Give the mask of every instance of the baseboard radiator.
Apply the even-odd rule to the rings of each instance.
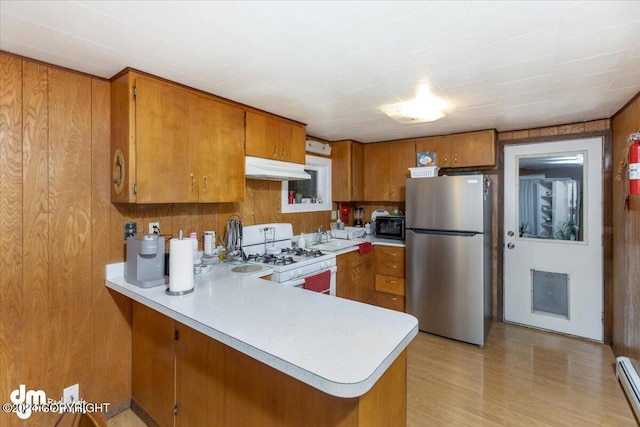
[[[616,357],[616,375],[624,390],[633,409],[638,420],[640,420],[640,379],[629,358],[625,357]]]

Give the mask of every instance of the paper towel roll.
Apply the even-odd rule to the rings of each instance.
[[[194,271],[192,239],[182,239],[172,238],[170,241],[170,265],[169,290],[172,292],[182,292],[191,290],[194,286]]]

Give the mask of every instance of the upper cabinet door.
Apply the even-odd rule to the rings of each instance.
[[[193,92],[173,84],[144,76],[137,76],[135,83],[136,92],[135,99],[135,117],[136,129],[135,133],[137,174],[136,172],[137,203],[167,203],[196,202],[198,198],[197,177],[197,132],[193,132],[198,125],[198,96]]]
[[[389,194],[390,190],[389,185],[390,164],[389,159],[389,143],[376,143],[364,145],[364,201],[385,201],[389,200]]]
[[[354,141],[351,145],[352,165],[352,193],[351,200],[355,201],[364,200],[364,145]]]
[[[344,140],[331,143],[332,150],[331,154],[332,164],[332,197],[334,201],[359,201],[364,200],[363,183],[363,173],[364,151],[363,144],[350,140]]]
[[[415,166],[415,141],[409,141],[366,144],[364,148],[364,201],[405,201],[405,180],[410,176],[408,168]]]
[[[458,167],[494,166],[496,163],[496,141],[497,139],[496,130],[490,130],[453,135],[454,139],[451,145],[457,148],[455,155],[455,159]]]
[[[335,201],[352,201],[351,192],[352,181],[351,176],[354,169],[351,163],[351,141],[345,140],[331,143],[332,175],[332,199]]]
[[[388,158],[390,163],[389,170],[389,201],[405,201],[405,193],[406,179],[410,177],[409,167],[416,167],[416,153],[414,141],[394,142],[390,147],[390,154]]]
[[[276,160],[278,157],[278,146],[277,141],[279,137],[277,128],[274,122],[265,115],[250,111],[246,111],[246,156],[265,158]]]
[[[199,96],[201,125],[196,139],[199,143],[198,169],[199,191],[199,202],[235,202],[244,200],[245,186],[244,120],[245,112],[241,108],[220,102],[208,97]]]
[[[113,165],[111,198],[112,202],[142,203],[236,202],[244,200],[245,177],[244,172],[244,143],[245,133],[243,109],[194,90],[160,79],[134,72],[127,72],[111,82],[111,152]]]
[[[421,138],[416,141],[416,152],[428,151],[432,151],[436,153],[436,163],[439,168],[458,168],[473,167],[494,166],[496,163],[496,142],[497,138],[496,131],[492,129],[481,131],[440,136]]]
[[[256,112],[247,111],[246,116],[246,155],[250,156],[297,163],[305,164],[305,151],[306,129],[304,125],[291,122]]]

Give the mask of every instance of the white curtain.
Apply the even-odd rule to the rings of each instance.
[[[538,176],[534,177],[519,177],[519,217],[520,237],[535,237],[537,234],[537,191],[536,186],[540,178]]]

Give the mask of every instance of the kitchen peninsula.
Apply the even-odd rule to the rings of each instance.
[[[413,316],[364,304],[281,285],[258,278],[231,274],[224,264],[213,267],[212,272],[196,276],[194,293],[178,297],[166,295],[163,287],[143,289],[125,282],[121,264],[107,266],[107,287],[132,299],[133,361],[132,406],[161,425],[183,425],[314,425],[341,426],[406,425],[406,348],[418,331],[417,321]]]

